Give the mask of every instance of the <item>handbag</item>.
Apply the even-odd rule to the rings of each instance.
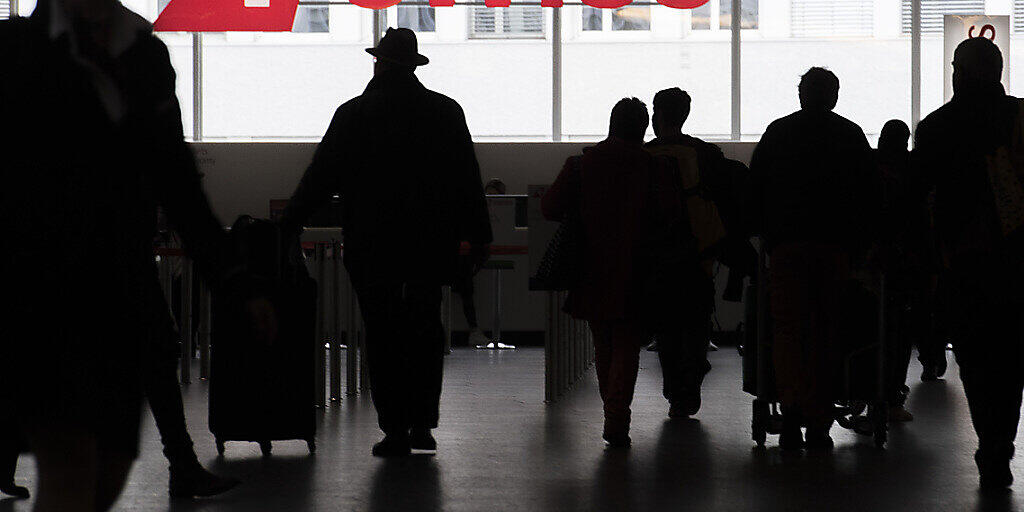
[[[583,280],[585,249],[585,231],[582,219],[581,206],[581,188],[577,179],[574,204],[569,209],[547,246],[536,273],[531,279],[531,288],[539,290],[564,291],[577,288]],[[581,175],[581,157],[574,156],[572,163],[574,173],[577,178]]]
[[[700,265],[699,243],[690,226],[690,221],[683,208],[684,216],[669,224],[665,223],[656,207],[660,190],[652,171],[648,194],[650,225],[655,227],[655,234],[647,241],[637,262],[637,270],[640,281],[637,300],[637,317],[644,327],[654,332],[679,326],[686,318],[698,318],[713,307],[713,284]],[[672,168],[673,184],[679,191],[678,173]]]

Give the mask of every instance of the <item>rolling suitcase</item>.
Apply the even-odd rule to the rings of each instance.
[[[230,236],[232,244],[251,273],[265,282],[278,319],[278,337],[268,346],[254,343],[241,301],[228,295],[213,297],[209,426],[215,438],[218,451],[223,456],[226,441],[258,442],[264,456],[270,455],[272,440],[306,440],[310,453],[315,451],[314,363],[316,308],[316,282],[308,275],[298,248],[284,248],[278,227],[273,222],[242,216],[233,224]]]

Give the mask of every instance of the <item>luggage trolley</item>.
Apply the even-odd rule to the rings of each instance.
[[[862,288],[859,294],[848,294],[856,299],[854,303],[863,306],[868,299],[877,311],[876,319],[862,316],[849,325],[859,325],[870,333],[851,343],[842,344],[841,369],[842,383],[836,391],[834,402],[836,420],[841,427],[866,435],[872,435],[877,448],[884,448],[888,434],[888,349],[886,331],[886,283],[884,274],[877,279],[877,290],[870,292]],[[758,272],[745,291],[745,326],[743,355],[743,390],[754,396],[752,412],[752,438],[759,447],[764,447],[768,434],[778,435],[782,429],[782,416],[776,387],[772,354],[771,320],[769,307],[770,285],[768,274],[769,260],[760,244],[758,250]]]

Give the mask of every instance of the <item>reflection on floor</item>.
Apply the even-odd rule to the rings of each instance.
[[[217,471],[245,479],[245,485],[222,497],[200,501],[171,502],[167,497],[167,472],[152,419],[145,418],[141,457],[117,509],[137,511],[407,511],[430,510],[476,511],[705,510],[846,510],[862,512],[884,510],[1024,510],[1024,462],[1015,463],[1018,493],[991,497],[979,497],[972,455],[975,443],[955,365],[944,382],[921,384],[918,365],[911,369],[912,394],[908,407],[916,416],[915,422],[894,428],[888,450],[876,451],[870,439],[836,430],[837,447],[833,455],[782,455],[770,439],[768,450],[755,450],[749,434],[750,398],[740,391],[740,361],[734,350],[726,348],[712,355],[714,369],[707,380],[704,406],[695,421],[667,422],[667,405],[660,396],[660,369],[653,354],[644,352],[634,411],[633,449],[607,452],[600,441],[601,408],[592,376],[559,404],[543,405],[543,350],[529,349],[499,353],[457,350],[448,360],[438,455],[388,461],[371,457],[368,450],[378,438],[375,415],[367,397],[348,399],[322,413],[317,455],[310,457],[303,442],[276,442],[272,458],[263,459],[256,444],[229,443],[226,456],[219,459],[207,430],[205,383],[185,387],[190,424],[201,459]],[[19,469],[18,480],[31,484],[34,470],[27,456]],[[0,510],[29,511],[30,502],[3,501]]]

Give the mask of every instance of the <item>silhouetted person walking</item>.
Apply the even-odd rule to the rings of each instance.
[[[414,75],[415,67],[429,63],[427,58],[418,54],[415,34],[409,29],[389,29],[377,47],[366,50],[376,58],[373,77],[364,93],[339,107],[312,161],[290,201],[282,219],[284,229],[297,234],[305,220],[336,193],[341,195],[344,213],[345,264],[356,291],[367,330],[366,343],[373,400],[385,438],[373,447],[374,456],[407,455],[411,449],[437,449],[430,430],[437,427],[444,349],[440,312],[441,286],[455,279],[460,241],[469,241],[477,267],[485,261],[492,234],[477,161],[462,109],[454,100],[425,88]]]
[[[656,234],[656,225],[668,225],[679,218],[681,209],[679,194],[674,182],[674,163],[667,158],[654,156],[644,150],[643,139],[649,120],[646,106],[635,97],[619,101],[612,110],[608,138],[594,146],[585,149],[582,156],[568,159],[555,182],[542,199],[543,214],[548,220],[561,221],[575,208],[579,210],[584,228],[586,244],[583,277],[579,286],[570,291],[564,309],[574,317],[588,321],[594,340],[597,376],[604,407],[604,439],[611,446],[629,446],[630,409],[639,365],[639,351],[649,338],[641,319],[643,312],[638,310],[644,274],[647,246]]]
[[[954,52],[953,99],[927,117],[918,125],[915,153],[935,190],[935,224],[947,277],[950,322],[955,353],[979,443],[975,457],[984,489],[1008,487],[1013,479],[1009,464],[1013,455],[1024,384],[1024,329],[1021,321],[1024,302],[1024,232],[1021,228],[1004,234],[990,178],[990,167],[1000,165],[1001,155],[1008,158],[1019,181],[1022,171],[1019,139],[1024,122],[1021,116],[1021,100],[1007,95],[1000,83],[1003,61],[998,48],[986,38],[972,38],[961,43]]]
[[[839,320],[843,314],[842,293],[850,274],[851,259],[862,253],[879,200],[871,189],[873,171],[870,160],[870,148],[861,127],[831,111],[838,101],[839,80],[833,73],[822,68],[811,68],[800,80],[799,91],[801,110],[770,123],[752,157],[753,195],[748,205],[756,227],[770,256],[770,299],[774,328],[773,353],[777,385],[785,419],[779,445],[786,449],[804,447],[800,426],[807,424],[806,447],[831,450],[833,444],[829,431],[833,422],[834,376],[839,368],[836,358],[840,341]]]
[[[894,421],[910,421],[914,418],[904,407],[909,390],[906,381],[913,344],[918,344],[921,363],[928,369],[935,357],[945,359],[944,347],[939,347],[937,356],[931,349],[935,338],[932,327],[932,301],[937,263],[934,256],[934,246],[927,192],[922,189],[918,166],[912,166],[909,146],[910,128],[902,121],[893,119],[885,123],[882,129],[874,159],[882,185],[883,209],[879,232],[881,236],[877,248],[879,268],[886,276],[888,344],[890,351],[890,373],[889,420]]]
[[[682,302],[689,306],[684,310],[678,311],[671,328],[654,333],[663,374],[663,395],[670,403],[669,417],[682,418],[696,414],[701,406],[701,386],[705,376],[712,369],[707,354],[710,337],[715,288],[712,278],[713,247],[707,247],[691,271],[691,288],[678,290],[679,294],[688,297]],[[659,91],[654,98],[653,126],[656,138],[645,145],[649,153],[672,158],[679,165],[679,176],[684,195],[682,208],[686,207],[688,198],[693,195],[710,199],[712,186],[707,182],[721,176],[724,159],[721,149],[714,145],[682,133],[682,127],[690,112],[691,97],[678,87]],[[716,209],[713,218],[719,225],[701,233],[711,231],[716,238],[725,235]],[[710,220],[704,217],[691,216],[704,221]]]
[[[6,183],[0,209],[7,244],[0,263],[6,303],[0,322],[6,328],[0,373],[2,396],[22,425],[37,462],[36,511],[107,510],[116,500],[136,455],[146,343],[157,326],[152,319],[168,315],[166,305],[152,300],[160,294],[152,247],[158,204],[163,206],[201,272],[217,290],[232,291],[239,273],[229,274],[225,234],[207,203],[192,154],[183,140],[180,110],[175,96],[174,75],[165,45],[152,34],[152,26],[114,0],[41,0],[31,18],[0,23],[0,46],[6,54],[0,89],[0,150],[3,154]],[[269,323],[274,314],[265,300],[250,303]]]

